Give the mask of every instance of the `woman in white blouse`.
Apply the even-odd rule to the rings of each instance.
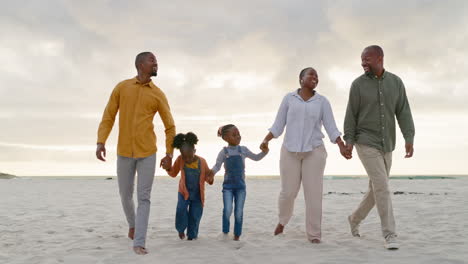
[[[283,232],[285,226],[293,215],[294,203],[302,182],[306,207],[306,229],[308,240],[312,243],[320,243],[321,239],[322,201],[323,177],[327,154],[323,140],[324,136],[321,131],[323,125],[332,143],[338,144],[341,154],[347,158],[350,157],[341,138],[341,133],[337,128],[329,101],[323,96],[317,93],[315,89],[319,81],[316,70],[312,68],[305,68],[300,72],[299,79],[301,88],[289,93],[284,97],[280,106],[274,123],[269,132],[262,143],[263,147],[267,147],[270,140],[279,137],[286,127],[286,132],[281,150],[280,161],[281,190],[278,203],[279,209],[279,222],[273,234],[277,235]]]

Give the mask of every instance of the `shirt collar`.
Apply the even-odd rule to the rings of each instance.
[[[372,74],[365,74],[366,77],[370,79],[375,80],[379,79],[376,75]],[[387,75],[387,73],[385,69],[383,69],[383,73],[381,77],[381,79],[385,79],[385,78]]]
[[[152,81],[151,79],[149,82],[143,84],[136,78],[138,77],[134,77],[134,83],[137,84],[144,86],[151,87],[151,88],[155,88],[155,86],[153,82]]]
[[[318,99],[320,95],[319,94],[316,90],[314,95],[315,96],[313,96],[306,101],[304,101],[302,97],[299,94],[299,90],[300,88],[297,89],[297,90],[292,93],[292,95],[302,101],[307,102],[312,101]]]

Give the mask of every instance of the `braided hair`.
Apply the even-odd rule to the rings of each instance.
[[[223,126],[222,126],[218,129],[217,136],[223,138],[227,134],[229,130],[237,126],[233,125],[234,124],[228,124]]]
[[[189,132],[186,134],[180,133],[175,136],[173,142],[173,147],[179,149],[179,151],[182,147],[187,146],[192,148],[193,149],[197,143],[198,142],[198,138],[193,132]]]

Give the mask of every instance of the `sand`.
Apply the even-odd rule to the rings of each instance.
[[[400,193],[393,196],[394,208],[401,247],[398,251],[389,251],[384,248],[380,230],[380,224],[375,208],[361,226],[362,238],[355,238],[350,235],[346,217],[359,203],[367,186],[367,179],[324,180],[323,243],[318,245],[310,244],[306,239],[304,229],[304,203],[302,191],[298,195],[294,216],[282,235],[274,237],[272,233],[277,223],[277,200],[280,184],[279,179],[249,179],[244,215],[244,234],[239,242],[221,237],[221,222],[222,202],[220,177],[214,186],[207,186],[207,200],[200,228],[199,240],[193,241],[182,241],[178,239],[174,226],[178,179],[157,177],[154,184],[147,244],[149,254],[145,256],[136,256],[131,249],[132,245],[126,235],[127,227],[119,200],[116,180],[94,179],[70,179],[18,178],[0,181],[0,263],[154,263],[369,263],[468,263],[468,248],[466,244],[468,237],[468,178],[427,180],[391,179],[391,190]]]

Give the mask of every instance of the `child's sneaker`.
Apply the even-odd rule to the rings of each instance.
[[[393,235],[388,235],[385,239],[385,247],[389,250],[395,250],[399,249],[399,245],[396,239],[396,235],[392,234]]]

